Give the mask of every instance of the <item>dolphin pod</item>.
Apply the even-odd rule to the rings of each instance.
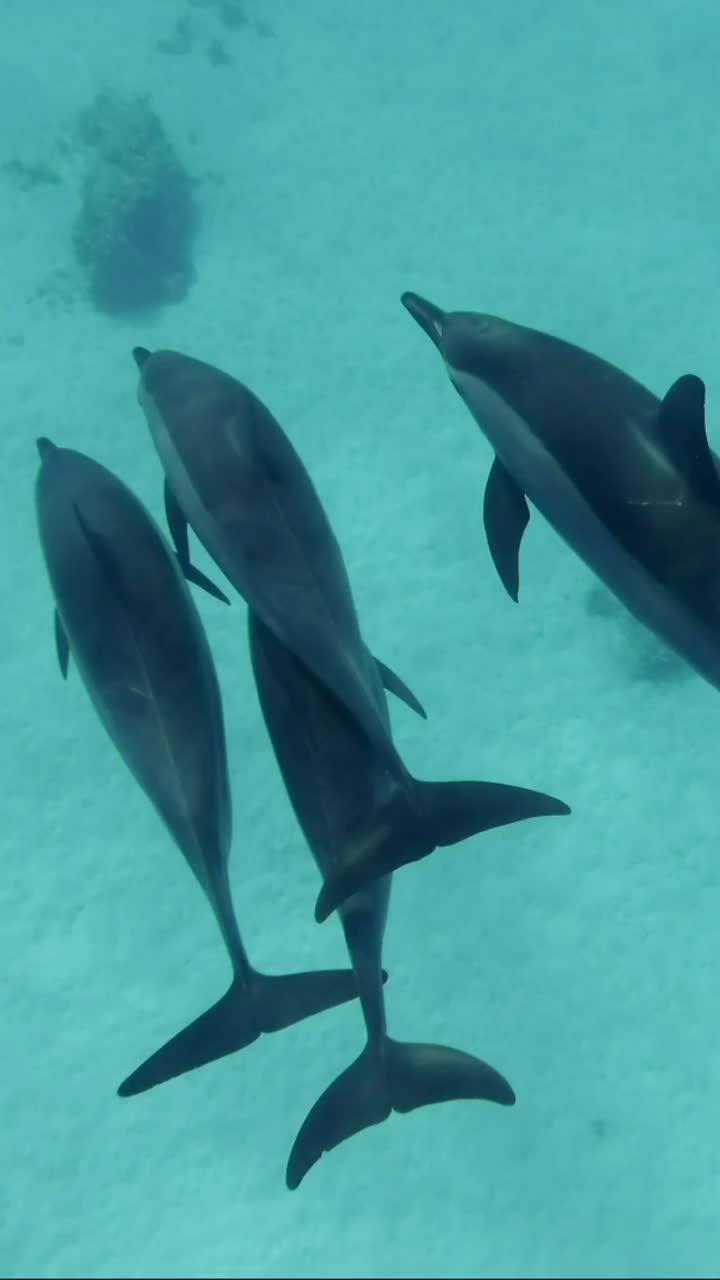
[[[168,539],[125,482],[90,457],[40,438],[36,499],[37,528],[54,604],[55,646],[63,677],[73,660],[106,732],[192,870],[213,912],[230,961],[232,980],[224,996],[131,1072],[117,1091],[126,1098],[249,1047],[260,1036],[358,999],[366,1033],[360,1054],[310,1107],[292,1145],[285,1174],[287,1188],[295,1190],[318,1160],[361,1130],[429,1104],[472,1099],[515,1105],[513,1085],[494,1067],[465,1049],[394,1040],[387,1031],[382,953],[393,876],[408,864],[491,830],[535,817],[569,815],[565,801],[508,782],[419,780],[407,769],[393,741],[387,693],[427,719],[420,699],[365,641],[343,553],[314,483],[290,438],[256,394],[229,373],[181,352],[134,347],[137,396],[162,471]],[[520,548],[532,504],[630,611],[720,688],[720,477],[705,431],[703,382],[693,375],[681,376],[660,400],[624,372],[573,344],[493,316],[443,309],[409,291],[401,302],[438,350],[455,389],[492,446],[494,457],[484,496],[484,520],[490,555],[505,591],[518,601]],[[229,875],[233,809],[220,678],[190,585],[227,606],[230,597],[192,563],[189,533],[194,535],[245,606],[247,653],[265,731],[302,838],[321,876],[314,920],[338,913],[351,969],[265,976],[250,965],[234,910]]]
[[[345,562],[318,494],[295,448],[268,409],[241,383],[216,368],[177,352],[135,349],[140,375],[138,396],[165,472],[165,503],[180,562],[189,563],[187,528],[191,527],[249,608],[334,696],[364,734],[394,781],[404,809],[400,823],[392,812],[396,796],[378,813],[376,825],[326,871],[315,911],[319,922],[364,883],[477,833],[535,816],[566,813],[568,807],[553,797],[505,784],[478,782],[427,784],[412,778],[396,750],[383,708],[374,695],[375,663],[363,639]],[[405,686],[392,674],[384,681],[396,691]]]

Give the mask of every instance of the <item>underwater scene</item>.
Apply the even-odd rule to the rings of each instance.
[[[720,135],[716,123],[720,8],[708,0],[446,0],[154,0],[151,5],[1,0],[0,89],[3,704],[0,911],[0,1278],[274,1278],[715,1277],[720,1266],[720,329]]]

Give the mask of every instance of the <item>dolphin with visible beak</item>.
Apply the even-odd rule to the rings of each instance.
[[[223,709],[217,676],[206,633],[175,556],[144,506],[120,479],[89,456],[38,440],[41,464],[36,483],[36,512],[41,546],[56,605],[55,632],[60,668],[65,677],[71,654],[102,724],[184,857],[209,901],[230,959],[233,981],[221,999],[145,1061],[118,1089],[121,1096],[133,1095],[250,1045],[263,1033],[275,1031],[358,996],[353,974],[348,969],[267,976],[252,967],[244,947],[233,906],[228,871],[232,823]]]
[[[367,692],[368,669],[376,664],[387,687],[424,717],[424,710],[396,674],[372,656],[363,643],[344,560],[319,495],[294,445],[268,408],[247,386],[215,366],[179,352],[138,348],[132,353],[140,373],[138,397],[165,474],[164,492],[167,521],[181,564],[189,563],[188,526],[242,598],[334,693],[355,717],[398,776],[405,769]]]
[[[519,599],[519,551],[532,504],[627,609],[715,687],[720,688],[720,472],[706,435],[704,382],[692,373],[678,377],[661,399],[613,364],[565,340],[491,315],[463,311],[449,312],[410,291],[401,301],[438,350],[451,381],[495,453],[484,496],[484,523],[491,556],[503,585],[513,600]]]

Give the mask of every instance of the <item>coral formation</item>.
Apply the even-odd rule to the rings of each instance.
[[[262,19],[250,18],[241,0],[189,0],[190,9],[179,14],[170,33],[156,42],[155,48],[163,54],[175,56],[192,54],[200,45],[205,45],[205,52],[212,66],[232,66],[233,58],[224,40],[213,34],[214,24],[218,24],[228,33],[247,31],[266,38],[274,34],[271,25]]]
[[[97,309],[116,313],[154,307],[178,301],[186,295],[194,281],[193,244],[199,221],[192,180],[177,155],[147,96],[125,96],[113,90],[103,90],[77,117],[75,136],[86,162],[79,213],[72,233],[76,256],[86,276],[91,297]]]
[[[58,170],[43,162],[37,163],[27,162],[15,156],[0,167],[1,171],[21,190],[25,192],[31,192],[43,186],[58,186],[62,184],[62,177]]]

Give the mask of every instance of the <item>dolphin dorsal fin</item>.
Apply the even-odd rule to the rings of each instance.
[[[705,384],[698,376],[687,374],[677,379],[668,390],[658,409],[656,427],[658,442],[668,457],[695,493],[709,502],[720,504],[720,480],[707,439],[705,420]]]

